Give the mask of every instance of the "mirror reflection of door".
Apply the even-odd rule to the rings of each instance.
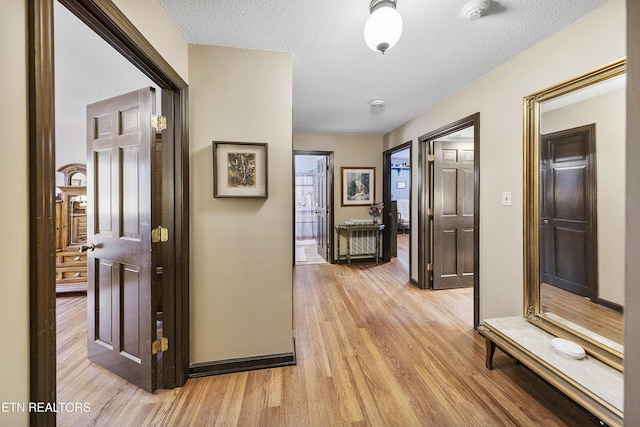
[[[625,76],[621,74],[540,102],[539,141],[539,235],[540,273],[539,296],[540,311],[558,323],[583,330],[595,339],[618,351],[623,342],[623,315],[624,297],[623,280],[624,238],[625,234],[624,217],[625,107],[626,103]],[[580,148],[580,144],[571,139],[581,139],[581,133],[588,139],[593,139],[593,146]],[[555,199],[562,199],[554,218],[552,205],[556,203]],[[579,231],[590,220],[593,227]],[[556,149],[554,144],[562,144],[562,148]],[[577,189],[584,185],[584,191]],[[571,244],[578,247],[570,249]]]
[[[432,244],[433,248],[433,289],[446,289],[473,286],[474,269],[474,141],[433,141],[434,158],[432,182],[433,220]]]
[[[598,296],[596,204],[595,125],[593,124],[541,136],[540,199],[541,213],[540,236],[540,271],[541,281],[596,301]]]

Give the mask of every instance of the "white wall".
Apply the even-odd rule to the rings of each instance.
[[[375,168],[375,185],[374,200],[382,201],[382,136],[376,136],[303,133],[294,133],[294,150],[313,150],[334,152],[334,198],[333,203],[335,224],[342,224],[345,220],[356,219],[370,219],[367,206],[341,206],[341,167],[350,167]],[[341,242],[341,249],[343,253],[347,242]],[[334,257],[337,256],[337,240],[334,249]]]
[[[514,58],[388,134],[384,138],[384,148],[389,149],[410,140],[417,142],[419,136],[480,111],[480,186],[480,318],[486,318],[523,314],[523,262],[522,163],[523,127],[522,100],[525,96],[626,56],[625,31],[625,0],[613,0],[549,38]],[[508,207],[500,205],[502,191],[512,191],[513,205]],[[413,251],[413,265],[417,265],[417,251]],[[418,148],[411,162],[417,164]],[[415,226],[412,230],[413,241],[417,241]],[[417,168],[413,169],[414,182],[417,182]]]
[[[626,218],[627,235],[626,239],[625,272],[625,351],[624,369],[625,387],[624,393],[625,425],[630,426],[640,425],[640,393],[638,387],[640,380],[640,294],[640,261],[640,214],[640,185],[628,185],[626,191],[626,212],[630,213]],[[640,158],[640,92],[640,28],[637,24],[640,20],[640,2],[636,0],[627,0],[628,12],[628,60],[627,64],[628,76],[627,107],[626,178],[628,183],[640,183],[640,170],[637,166],[637,162]]]
[[[26,3],[21,0],[4,1],[0,21],[0,55],[3,59],[2,76],[0,80],[0,128],[2,132],[2,154],[0,158],[0,180],[3,184],[2,196],[6,203],[6,207],[0,210],[0,223],[4,225],[0,243],[0,270],[2,274],[2,287],[0,293],[0,334],[4,342],[0,350],[0,402],[29,402],[29,251],[28,164],[27,55],[26,22]],[[0,413],[0,425],[28,425],[28,413]]]
[[[191,214],[191,363],[197,363],[293,352],[292,311],[293,216],[292,147],[292,59],[290,54],[194,45],[189,45],[190,108]],[[213,198],[213,184],[212,141],[268,142],[269,171],[267,199]]]
[[[159,0],[111,0],[145,37],[168,63],[172,66],[182,79],[188,83],[188,51],[186,42],[173,20]]]

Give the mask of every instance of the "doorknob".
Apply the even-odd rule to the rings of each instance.
[[[81,245],[79,249],[79,252],[83,252],[92,251],[96,248],[96,245],[92,243],[91,243],[87,245]]]
[[[543,222],[545,225],[548,224],[549,224],[549,220],[548,219],[544,219]]]

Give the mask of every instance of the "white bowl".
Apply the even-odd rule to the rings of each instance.
[[[577,344],[562,338],[552,338],[551,342],[554,349],[564,355],[574,359],[583,359],[586,355],[586,354],[583,348]]]

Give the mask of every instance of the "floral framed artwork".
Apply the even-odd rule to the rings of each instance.
[[[374,201],[375,191],[375,168],[341,167],[341,192],[342,196],[341,201],[341,206],[361,206],[370,205]]]
[[[268,147],[266,143],[231,142],[213,141],[213,164],[214,198],[234,197],[239,198],[268,198]]]

